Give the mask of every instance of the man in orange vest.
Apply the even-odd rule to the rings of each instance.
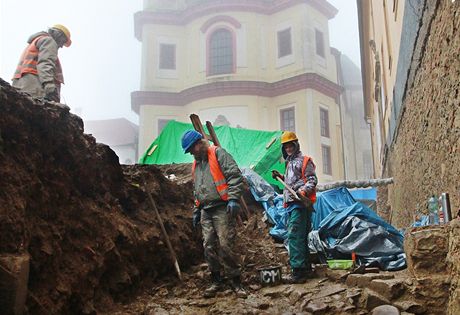
[[[56,24],[45,32],[38,32],[29,37],[27,41],[28,45],[23,52],[12,80],[12,85],[17,88],[29,94],[33,97],[44,98],[56,102],[60,102],[60,88],[64,81],[62,70],[58,56],[58,49],[64,46],[68,47],[71,45],[70,32],[64,25]]]
[[[204,292],[204,297],[214,297],[218,291],[222,290],[222,269],[230,280],[232,287],[238,297],[244,298],[248,296],[241,284],[241,274],[239,258],[234,249],[236,233],[236,217],[240,210],[239,200],[243,191],[243,177],[233,157],[222,148],[208,145],[201,134],[194,130],[187,130],[182,137],[182,147],[185,153],[191,153],[194,157],[192,172],[194,184],[195,208],[193,214],[193,226],[197,227],[201,223],[203,238],[204,255],[210,271],[212,283]]]
[[[298,194],[308,198],[311,203],[307,206],[298,200],[285,188],[283,192],[283,196],[285,207],[291,210],[288,223],[289,259],[292,272],[292,277],[291,279],[293,283],[304,283],[306,279],[312,276],[312,269],[309,260],[308,237],[311,227],[311,214],[313,211],[313,204],[316,200],[316,193],[317,177],[315,171],[315,165],[310,157],[303,155],[301,151],[297,136],[294,132],[286,131],[281,135],[282,152],[286,162],[286,168],[284,176],[274,169],[272,172],[273,179],[279,177]]]

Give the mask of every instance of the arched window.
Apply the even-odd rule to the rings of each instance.
[[[209,39],[208,70],[208,75],[213,75],[233,73],[234,69],[234,59],[233,38],[232,34],[229,30],[223,29],[218,29],[211,34]]]

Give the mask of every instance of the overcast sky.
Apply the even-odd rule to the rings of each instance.
[[[143,1],[136,0],[0,0],[0,77],[9,83],[20,55],[26,44],[26,40],[32,34],[45,29],[54,24],[59,23],[69,27],[73,43],[71,47],[60,49],[59,55],[63,68],[66,83],[62,89],[61,102],[68,104],[73,112],[77,113],[84,119],[91,120],[124,117],[138,124],[138,115],[131,111],[130,92],[139,89],[140,77],[141,43],[135,39],[133,13],[142,10]],[[356,4],[356,0],[329,0],[339,11],[336,17],[330,21],[330,35],[331,45],[350,57],[360,67]]]

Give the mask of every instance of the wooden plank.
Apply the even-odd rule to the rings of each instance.
[[[208,130],[210,134],[211,140],[214,144],[216,146],[221,147],[220,141],[218,139],[212,124],[210,121],[206,121],[206,125]]]
[[[195,130],[202,134],[205,140],[209,142],[210,136],[206,134],[200,120],[199,116],[195,114],[191,114],[190,117],[190,118]]]
[[[182,283],[182,277],[181,272],[175,252],[171,244],[169,237],[165,228],[161,217],[157,208],[154,200],[150,192],[147,187],[147,183],[143,174],[141,173],[142,178],[144,186],[144,191],[146,192],[151,205],[156,215],[157,219],[159,223],[164,237],[171,256],[172,261],[179,279]]]

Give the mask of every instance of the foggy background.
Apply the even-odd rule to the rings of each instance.
[[[142,10],[143,1],[137,0],[81,0],[77,1],[63,0],[0,0],[0,77],[10,83],[16,66],[28,38],[33,33],[44,30],[55,24],[64,24],[70,31],[73,44],[69,47],[64,47],[59,50],[59,56],[63,67],[65,84],[62,88],[61,102],[70,106],[72,111],[86,120],[94,120],[124,117],[137,124],[138,117],[131,109],[130,92],[140,89],[141,43],[135,39],[133,13]],[[330,20],[329,27],[331,45],[350,57],[355,64],[360,68],[360,57],[356,5],[356,0],[329,0],[339,11],[335,18]]]

